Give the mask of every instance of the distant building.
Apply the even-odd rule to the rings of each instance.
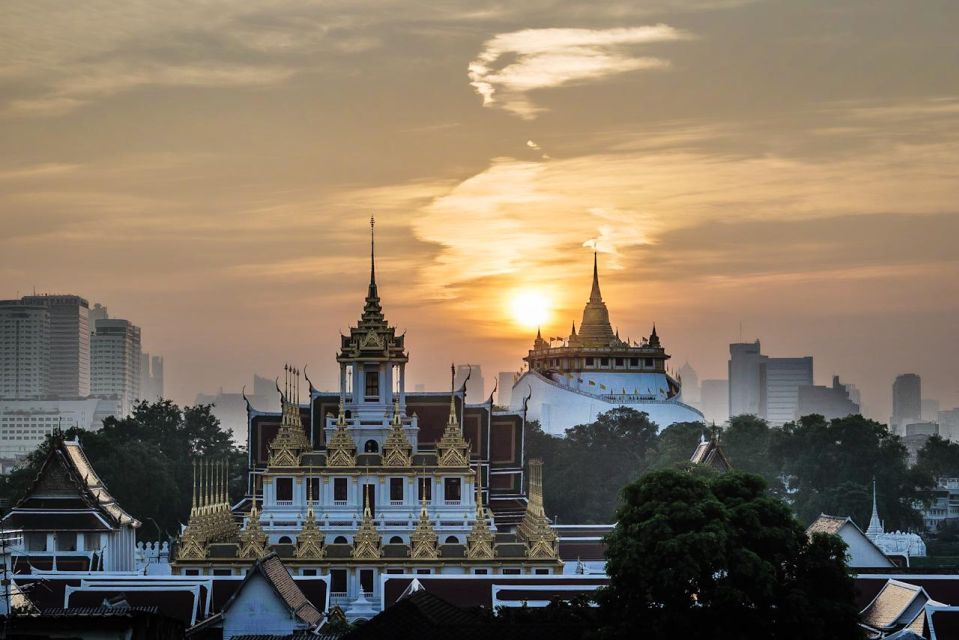
[[[280,395],[276,389],[276,381],[259,375],[254,375],[254,381],[252,393],[247,392],[244,400],[244,392],[225,392],[221,387],[216,394],[197,394],[195,404],[213,404],[212,414],[219,419],[223,427],[231,430],[237,440],[241,442],[246,439],[247,423],[247,402],[264,411],[278,411],[280,407]]]
[[[924,526],[927,531],[934,532],[939,530],[947,524],[959,523],[959,478],[937,478],[937,487],[930,492],[931,503],[927,506],[920,509],[923,517]]]
[[[679,378],[682,385],[682,398],[684,402],[693,406],[701,409],[701,390],[698,375],[695,369],[686,361],[678,370]]]
[[[923,448],[930,437],[939,433],[938,424],[933,422],[918,422],[906,424],[903,428],[902,443],[906,447],[909,458],[909,464],[912,465],[916,463],[919,450]]]
[[[128,415],[136,401],[141,397],[140,389],[141,373],[141,329],[125,319],[101,319],[96,322],[95,332],[90,339],[92,356],[91,393],[94,397],[112,399],[117,401],[117,415],[121,417]]]
[[[798,402],[797,417],[813,414],[818,414],[823,416],[828,420],[859,414],[860,406],[850,398],[849,385],[841,384],[838,376],[834,376],[831,387],[811,385],[806,385],[798,387]]]
[[[736,343],[730,344],[730,358],[728,362],[729,415],[734,416],[747,414],[761,416],[763,411],[762,400],[762,392],[761,365],[767,357],[762,355],[760,343],[758,339],[752,343]]]
[[[702,381],[701,388],[701,409],[707,421],[723,424],[730,418],[729,406],[729,388],[728,381],[723,379],[707,379]]]
[[[925,422],[937,422],[940,405],[938,399],[924,398],[921,401],[921,420]]]
[[[474,403],[479,403],[484,401],[488,398],[485,394],[485,381],[482,374],[481,364],[462,364],[456,366],[455,385],[458,388],[466,384],[466,388],[467,402]]]
[[[48,396],[50,388],[50,320],[48,307],[41,305],[27,305],[18,300],[0,301],[0,399],[32,399]]]
[[[809,356],[793,358],[765,358],[760,367],[762,398],[762,416],[772,425],[779,426],[796,419],[799,402],[799,387],[813,385],[813,358]]]
[[[909,423],[921,421],[921,378],[916,374],[908,373],[897,376],[892,388],[893,414],[890,421],[890,425],[895,432],[901,434],[903,426]]]
[[[164,398],[164,361],[162,357],[157,355],[152,356],[148,353],[140,353],[140,392],[139,399],[152,402],[153,401]]]
[[[710,439],[702,438],[690,459],[691,464],[703,465],[710,468],[719,473],[724,473],[731,470],[732,466],[721,447],[715,427]]]
[[[28,305],[43,306],[48,309],[50,321],[50,383],[49,394],[62,399],[74,399],[90,396],[90,343],[89,304],[84,298],[74,295],[46,295],[23,296],[22,302]]]
[[[93,307],[89,309],[89,318],[88,320],[91,333],[95,332],[96,322],[99,320],[104,320],[109,318],[108,308],[97,302]]]
[[[65,430],[76,427],[95,432],[101,428],[103,419],[115,413],[115,401],[89,398],[80,400],[0,400],[0,463],[4,467],[3,472],[17,460],[35,450],[44,440],[46,436],[58,428]]]
[[[939,432],[941,437],[953,441],[959,441],[959,408],[954,408],[949,410],[939,411],[938,416]]]
[[[515,372],[499,372],[497,379],[497,398],[496,405],[503,407],[509,407],[511,403],[512,391],[513,384],[516,376]]]

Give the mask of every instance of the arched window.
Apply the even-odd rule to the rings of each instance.
[[[279,544],[292,544],[292,540],[291,537],[287,536],[281,536],[278,541]]]
[[[371,439],[365,442],[364,449],[364,453],[377,453],[379,450],[379,446],[376,440]]]
[[[459,542],[458,538],[455,536],[448,536],[445,541],[446,544],[458,544]]]
[[[404,542],[401,536],[392,536],[390,539],[389,543],[392,544],[403,544]]]
[[[344,536],[336,536],[333,542],[336,544],[348,544],[348,539]]]

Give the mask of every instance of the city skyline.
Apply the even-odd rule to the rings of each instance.
[[[306,365],[316,385],[335,388],[337,334],[354,321],[367,279],[367,218],[377,215],[378,277],[386,315],[409,338],[411,381],[443,390],[449,361],[481,363],[488,374],[518,368],[536,333],[517,320],[518,298],[546,306],[543,335],[566,335],[588,297],[592,246],[599,250],[604,296],[622,337],[641,338],[655,322],[677,369],[688,360],[703,380],[724,378],[729,343],[760,339],[768,352],[780,357],[814,356],[816,384],[828,384],[834,374],[862,390],[864,411],[885,422],[891,414],[891,385],[898,374],[915,372],[943,410],[959,405],[957,194],[959,140],[954,3],[934,2],[920,13],[901,0],[856,3],[695,0],[597,4],[588,12],[568,2],[472,5],[469,9],[413,3],[393,6],[304,4],[278,0],[256,7],[225,0],[209,7],[137,1],[137,10],[122,14],[89,3],[51,12],[19,1],[0,29],[0,49],[8,62],[0,79],[0,212],[6,239],[0,270],[2,298],[31,292],[72,293],[108,303],[118,317],[134,318],[146,336],[144,349],[165,355],[168,394],[181,404],[218,387],[239,388],[254,371],[275,376],[285,361]]]

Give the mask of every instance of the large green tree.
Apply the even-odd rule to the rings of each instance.
[[[662,430],[657,439],[654,452],[651,456],[649,467],[657,469],[676,468],[684,468],[689,465],[691,456],[702,439],[708,436],[706,425],[700,422],[685,422],[681,423],[675,423]]]
[[[959,444],[942,438],[938,435],[932,435],[918,452],[917,457],[916,467],[935,479],[946,477],[959,477]]]
[[[761,477],[733,472],[705,478],[674,470],[655,471],[626,487],[614,530],[608,538],[607,554],[610,585],[599,594],[605,626],[601,635],[620,638],[664,638],[742,639],[747,638],[860,638],[854,584],[846,569],[844,544],[836,537],[817,535],[810,540],[785,503],[767,493]]]
[[[861,526],[865,526],[870,516],[872,479],[876,479],[880,513],[889,528],[904,530],[920,526],[923,521],[914,504],[922,499],[932,483],[931,477],[921,469],[909,467],[907,452],[899,438],[890,432],[886,426],[858,415],[829,421],[818,415],[811,415],[785,425],[770,447],[770,454],[783,475],[791,502],[800,520],[809,523],[820,514],[849,515]]]
[[[182,408],[168,400],[142,402],[135,406],[130,416],[122,419],[108,417],[98,432],[71,429],[63,435],[68,438],[79,438],[86,454],[94,468],[121,506],[143,522],[141,536],[151,539],[173,536],[188,516],[192,498],[193,462],[197,457],[230,461],[230,494],[233,501],[245,494],[246,456],[234,443],[231,434],[221,426],[208,404]],[[3,496],[15,503],[28,489],[48,453],[52,441],[50,437],[7,477],[2,489]]]

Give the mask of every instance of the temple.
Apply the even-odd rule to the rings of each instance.
[[[405,371],[409,358],[404,339],[385,319],[376,281],[372,233],[370,278],[361,317],[341,339],[336,359],[340,370],[338,391],[320,392],[304,377],[309,395],[301,401],[302,373],[294,366],[284,367],[280,414],[261,412],[248,405],[249,481],[247,498],[232,507],[226,504],[223,468],[205,463],[198,466],[194,507],[176,550],[173,572],[185,576],[243,576],[256,560],[274,552],[295,576],[329,576],[331,606],[338,607],[349,620],[366,619],[378,610],[382,578],[387,575],[553,575],[563,573],[558,538],[543,509],[541,462],[531,460],[527,496],[522,412],[494,410],[491,396],[468,404],[464,384],[448,391],[407,393]]]
[[[665,365],[669,357],[662,345],[654,324],[649,336],[637,343],[621,339],[611,326],[608,310],[601,294],[596,253],[594,256],[592,287],[578,331],[574,322],[569,337],[546,340],[538,331],[532,348],[524,359],[529,367],[515,380],[511,396],[513,410],[527,409],[527,420],[537,420],[546,432],[561,436],[568,427],[595,421],[598,414],[617,407],[628,407],[648,414],[650,420],[662,428],[678,422],[704,421],[702,413],[681,401],[681,380],[670,376]]]

